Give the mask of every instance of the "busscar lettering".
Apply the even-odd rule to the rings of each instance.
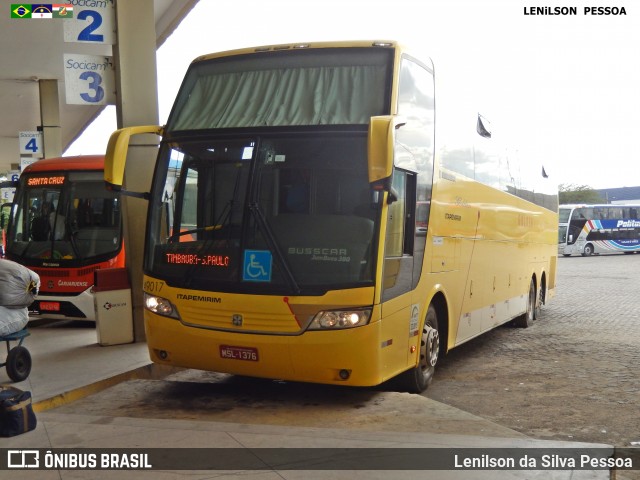
[[[332,248],[310,247],[289,247],[288,252],[287,250],[288,255],[308,256],[311,261],[318,262],[343,262],[347,263],[351,262],[351,258],[348,253],[348,249],[342,248]]]
[[[348,255],[347,249],[339,248],[329,248],[307,247],[289,247],[288,252],[289,255],[309,255],[322,256],[326,255],[333,256],[344,256]]]

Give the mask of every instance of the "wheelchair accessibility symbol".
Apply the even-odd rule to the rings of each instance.
[[[246,250],[244,253],[243,280],[246,281],[267,282],[271,281],[272,263],[272,255],[270,251],[258,250]]]

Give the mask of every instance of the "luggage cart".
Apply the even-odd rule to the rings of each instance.
[[[0,363],[0,367],[6,366],[8,376],[15,382],[19,382],[25,380],[30,374],[32,363],[31,356],[27,348],[22,345],[26,337],[30,335],[28,330],[25,328],[20,331],[5,335],[0,337],[0,341],[6,342],[7,354],[6,363]],[[17,340],[18,344],[12,348],[10,343]]]

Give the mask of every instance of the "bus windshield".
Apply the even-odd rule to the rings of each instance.
[[[573,208],[563,208],[562,205],[559,209],[559,223],[561,224],[565,224],[569,222],[570,217],[573,210]]]
[[[166,145],[160,155],[160,177],[164,185],[157,186],[154,201],[163,207],[152,209],[145,270],[166,279],[173,286],[231,291],[308,292],[322,291],[339,286],[344,288],[372,285],[374,268],[373,241],[379,222],[379,206],[373,199],[367,176],[366,153],[367,129],[363,128],[346,133],[317,132],[313,133],[209,136],[207,140],[188,139]]]
[[[7,253],[28,263],[32,260],[63,260],[79,262],[113,256],[121,247],[120,207],[117,195],[104,189],[101,171],[91,172],[71,171],[66,173],[53,174],[49,173],[23,174],[20,187],[17,191],[7,247]]]

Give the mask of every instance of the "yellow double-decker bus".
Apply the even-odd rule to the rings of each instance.
[[[488,122],[474,110],[458,115],[456,105],[440,95],[431,59],[418,60],[395,42],[343,42],[268,46],[201,56],[191,63],[166,126],[127,127],[112,134],[107,153],[105,180],[112,188],[121,188],[128,141],[132,134],[154,132],[162,136],[151,188],[144,258],[145,326],[151,360],[162,364],[266,378],[358,386],[372,386],[396,377],[408,391],[421,392],[430,384],[437,361],[449,350],[512,319],[521,326],[529,325],[538,310],[554,293],[557,255],[557,191],[540,164],[520,164],[493,141]]]

